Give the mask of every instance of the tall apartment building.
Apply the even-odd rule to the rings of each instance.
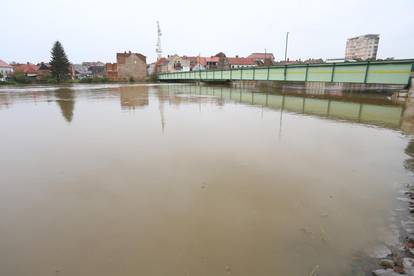
[[[379,41],[379,34],[366,34],[368,35],[363,35],[347,39],[345,58],[346,60],[359,59],[363,60],[372,59],[376,59]]]

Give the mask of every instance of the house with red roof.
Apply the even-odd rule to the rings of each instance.
[[[7,76],[8,76],[13,73],[13,67],[4,61],[2,60],[0,60],[0,71],[1,77],[0,75],[0,80],[5,80]]]
[[[265,66],[273,65],[275,60],[273,53],[252,53],[246,58],[251,58],[255,60],[258,65],[267,65]]]
[[[154,65],[154,73],[163,73],[168,72],[168,66],[169,60],[166,58],[162,57],[156,61]]]
[[[220,58],[216,56],[210,56],[212,57],[208,57],[204,58],[206,59],[206,67],[209,69],[216,69],[218,66],[218,64],[220,60]]]
[[[257,63],[255,59],[246,57],[241,57],[235,56],[237,57],[231,57],[227,58],[227,59],[231,69],[236,68],[252,67],[257,66]]]
[[[169,55],[166,60],[162,60],[161,64],[160,65],[160,72],[179,72],[190,71],[190,67],[191,61],[189,57],[185,56],[180,56],[176,54],[172,55]]]
[[[190,60],[190,71],[194,71],[205,70],[206,66],[206,59],[205,57],[197,56],[186,57]]]
[[[39,70],[39,66],[32,64],[28,62],[29,63],[23,64],[16,64],[14,67],[14,71],[24,73],[26,77],[31,78],[35,78],[40,74]]]

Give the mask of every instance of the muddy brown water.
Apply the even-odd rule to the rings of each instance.
[[[403,186],[414,179],[405,165],[410,153],[410,136],[401,130],[405,106],[386,100],[382,103],[366,101],[334,99],[259,93],[244,89],[182,85],[84,86],[80,85],[69,88],[46,87],[0,88],[0,275],[15,276],[75,275],[79,276],[186,275],[311,275],[351,275],[355,272],[354,263],[367,248],[398,239],[393,230],[393,214],[398,206],[396,199]]]

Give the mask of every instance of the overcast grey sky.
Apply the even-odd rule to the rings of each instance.
[[[228,56],[237,55],[247,55],[252,52],[262,52],[266,48],[268,52],[273,52],[277,59],[282,59],[284,54],[285,32],[290,31],[288,57],[292,59],[344,57],[346,38],[362,34],[371,33],[380,34],[379,57],[414,58],[414,0],[266,0],[245,1],[239,0],[172,0],[166,1],[152,0],[146,1],[134,0],[1,0],[2,30],[0,48],[0,59],[10,62],[37,62],[49,60],[51,46],[55,40],[61,40],[71,62],[96,61],[111,62],[115,61],[115,53],[131,50],[146,55],[148,63],[155,59],[156,29],[156,20],[159,20],[163,31],[162,42],[164,54],[200,55],[211,56],[222,50]]]

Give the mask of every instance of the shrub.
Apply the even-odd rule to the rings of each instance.
[[[22,72],[15,72],[12,76],[12,78],[15,82],[24,84],[29,83],[31,82],[26,78],[26,75]]]

